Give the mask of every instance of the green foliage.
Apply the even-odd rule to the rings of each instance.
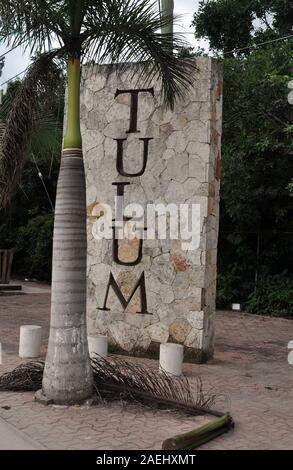
[[[274,227],[279,229],[292,227],[288,219],[293,209],[293,200],[289,198],[288,188],[293,172],[292,146],[293,138],[293,131],[290,125],[293,119],[293,109],[287,102],[287,85],[293,65],[293,50],[290,42],[259,49],[245,59],[225,59],[224,64],[225,74],[223,140],[223,175],[222,194],[226,210],[233,221],[239,223],[239,227],[253,231]]]
[[[28,161],[24,169],[23,174],[22,181],[12,201],[11,206],[4,211],[0,211],[0,244],[1,248],[16,248],[13,267],[13,273],[15,275],[49,281],[51,276],[53,223],[53,213],[48,198],[38,175],[38,171],[33,161]],[[56,189],[56,185],[59,166],[59,160],[55,157],[51,162],[48,154],[47,161],[37,160],[39,169],[43,175],[44,181],[51,199],[54,204]],[[42,156],[44,160],[44,153]]]
[[[246,58],[232,58],[224,60],[224,109],[222,163],[221,209],[219,248],[219,258],[218,305],[226,307],[237,301],[244,303],[250,298],[255,298],[255,280],[259,277],[266,279],[285,271],[284,283],[291,282],[290,268],[293,256],[292,236],[293,232],[293,199],[290,194],[293,166],[292,151],[293,135],[291,123],[293,119],[293,109],[287,102],[287,86],[293,66],[293,50],[289,43],[268,46],[257,50]],[[289,307],[285,299],[283,304],[279,303],[282,314],[289,314]],[[246,306],[256,312],[256,306],[261,304],[259,300],[255,303],[247,302]],[[276,303],[272,312],[276,313]]]
[[[140,62],[143,68],[142,81],[148,82],[158,75],[162,78],[163,95],[167,104],[173,106],[175,99],[182,96],[183,91],[191,85],[190,71],[194,68],[194,63],[180,57],[173,52],[183,47],[185,42],[179,34],[160,34],[160,30],[165,30],[173,21],[173,15],[161,15],[156,0],[109,0],[105,1],[87,0],[64,0],[56,1],[32,0],[28,1],[20,0],[1,0],[0,7],[0,40],[9,42],[14,45],[21,44],[35,54],[40,51],[47,51],[54,52],[53,43],[59,41],[59,46],[56,50],[57,56],[69,58],[76,57],[99,63],[107,63],[120,64],[120,68],[130,62]]]
[[[30,146],[38,135],[45,130],[52,134],[52,125],[55,133],[61,130],[61,126],[56,127],[56,120],[50,111],[56,105],[51,102],[57,95],[56,90],[59,84],[61,71],[52,60],[51,55],[43,55],[35,59],[34,63],[29,68],[27,75],[23,81],[18,83],[11,97],[9,88],[7,95],[8,95],[0,109],[0,119],[3,115],[4,131],[0,139],[0,207],[4,207],[8,205],[15,190],[21,178],[22,171],[29,154]],[[45,145],[46,141],[42,137],[42,144]]]
[[[21,226],[18,230],[15,237],[17,253],[16,254],[14,266],[14,270],[20,275],[30,278],[36,278],[40,280],[50,280],[51,275],[52,253],[52,245],[54,218],[54,213],[47,213],[49,214],[39,215],[29,220],[27,226]]]
[[[251,293],[245,305],[246,310],[252,313],[276,316],[293,316],[293,279],[288,278],[287,273],[283,273],[280,275],[271,276],[261,279],[255,291]]]
[[[293,196],[293,180],[291,180],[291,181],[288,185],[288,189],[291,196]]]
[[[64,82],[61,78],[55,89],[50,107],[42,102],[42,113],[50,116],[48,126],[45,118],[39,122],[29,148],[29,157],[24,167],[21,181],[18,186],[10,205],[6,210],[0,211],[0,248],[16,248],[13,267],[14,275],[45,280],[50,280],[51,275],[53,222],[53,215],[50,199],[54,205],[60,154],[61,154],[64,88]],[[11,82],[4,97],[0,112],[4,119],[9,110],[13,98],[20,84],[19,82]],[[40,171],[43,176],[43,180],[49,194],[49,198],[46,193],[38,174]]]
[[[236,48],[243,48],[249,43],[253,27],[252,26],[253,14],[251,6],[251,0],[211,0],[208,2],[201,0],[199,4],[199,10],[194,16],[193,24],[195,27],[195,34],[196,38],[208,38],[210,42],[210,48],[216,51],[221,50],[228,52]]]
[[[199,3],[199,8],[194,17],[193,23],[196,38],[207,38],[210,42],[211,49],[217,52],[222,52],[227,53],[236,50],[238,54],[249,54],[249,50],[239,50],[258,43],[288,35],[293,34],[293,4],[291,0],[208,0],[210,1],[201,0]]]
[[[226,307],[230,307],[233,302],[241,302],[245,300],[245,291],[240,292],[239,286],[242,281],[242,271],[238,264],[231,264],[224,267],[227,269],[219,269],[217,283],[217,301],[219,306]]]
[[[231,307],[231,302],[241,302],[250,312],[286,315],[292,315],[292,305],[289,301],[292,297],[293,221],[292,175],[293,171],[293,107],[287,103],[288,90],[287,84],[292,77],[293,63],[293,39],[273,43],[254,49],[236,50],[259,42],[292,34],[293,3],[286,0],[212,0],[200,3],[199,9],[194,18],[195,36],[209,38],[212,49],[218,52],[235,51],[234,55],[229,53],[223,60],[224,72],[224,91],[221,200],[218,270],[218,307]]]

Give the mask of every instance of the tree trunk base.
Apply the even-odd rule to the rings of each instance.
[[[49,398],[44,394],[42,388],[35,393],[35,397],[34,397],[36,402],[46,406],[52,405],[67,406],[81,405],[88,406],[95,406],[99,404],[99,398],[95,395],[93,395],[87,399],[84,399],[80,401],[76,401],[71,403],[59,401],[60,400],[56,401],[54,400]]]

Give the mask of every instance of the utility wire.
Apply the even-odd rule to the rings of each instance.
[[[225,55],[233,53],[250,49],[253,49],[261,46],[264,45],[280,41],[289,39],[293,37],[293,33],[292,35],[285,36],[280,38],[278,38],[260,43],[257,43],[251,46],[244,47],[242,48],[236,49],[223,53],[223,55]],[[3,86],[21,75],[26,72],[29,67],[28,67],[21,72],[11,78],[0,84],[0,86]],[[195,34],[192,32],[180,32],[180,34],[191,34]],[[9,50],[7,53],[10,52]],[[174,33],[177,34],[179,33]]]
[[[8,54],[20,46],[22,45],[20,44],[18,44],[16,45],[6,52],[0,55],[0,60],[6,56]]]
[[[13,80],[18,77],[24,73],[28,70],[29,66],[21,72],[17,74],[11,78],[2,83],[1,84],[0,86],[3,86]]]
[[[245,50],[252,49],[256,48],[260,46],[276,42],[289,39],[293,37],[293,34],[289,35],[263,42],[254,44],[254,45],[249,46],[237,49],[234,49],[230,51],[223,53],[224,55],[233,53]],[[189,31],[181,31],[179,32],[174,33],[177,34],[181,34],[185,35],[190,34],[194,35],[194,33]]]
[[[34,154],[32,154],[32,157],[36,167],[38,174],[39,177],[41,181],[45,191],[53,213],[55,212],[54,206],[53,204],[50,196],[43,178],[43,176],[39,168],[35,158]]]
[[[285,40],[293,37],[293,33],[292,35],[290,35],[263,42],[254,44],[254,45],[241,48],[229,51],[230,52],[225,52],[224,55],[234,53],[232,52],[237,52],[245,50],[252,49],[256,48],[260,46],[276,42],[283,40]]]

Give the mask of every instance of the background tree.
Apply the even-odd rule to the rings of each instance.
[[[293,39],[274,42],[255,48],[251,46],[260,42],[272,40],[292,34],[293,3],[288,1],[265,1],[212,0],[206,3],[202,1],[194,18],[195,36],[209,38],[212,48],[218,53],[224,53],[224,99],[223,122],[221,205],[218,269],[218,306],[229,307],[233,301],[240,301],[250,312],[280,315],[293,315],[293,288],[292,269],[293,247],[292,243],[293,227],[293,200],[289,192],[293,169],[293,108],[287,102],[288,89],[287,84],[292,77],[293,63]]]
[[[157,2],[146,0],[75,0],[51,1],[47,0],[19,1],[2,0],[0,7],[0,39],[30,47],[32,52],[46,49],[47,53],[39,57],[29,71],[27,79],[23,83],[10,112],[1,150],[0,176],[2,202],[7,202],[11,187],[16,185],[23,162],[23,149],[32,130],[32,105],[37,106],[36,94],[44,84],[49,85],[48,74],[52,60],[64,56],[67,61],[68,94],[67,99],[67,126],[64,137],[63,148],[56,200],[53,254],[51,323],[50,335],[43,382],[43,394],[56,403],[74,403],[88,398],[93,392],[92,373],[88,351],[86,325],[86,262],[87,252],[85,180],[80,127],[80,87],[81,61],[85,56],[88,60],[121,64],[134,61],[141,62],[144,74],[140,77],[143,85],[159,75],[162,79],[163,97],[170,106],[190,83],[190,70],[194,62],[183,60],[172,52],[182,46],[182,40],[175,35],[159,33],[174,19],[160,15]],[[55,49],[51,46],[57,40],[61,47]]]
[[[0,210],[0,242],[1,248],[16,248],[13,267],[15,276],[50,281],[51,277],[52,257],[52,245],[54,214],[51,203],[54,205],[61,150],[64,100],[64,79],[61,75],[52,85],[50,102],[40,95],[39,100],[40,116],[35,128],[32,140],[27,151],[28,156],[22,172],[21,179],[18,184],[9,206],[4,210]],[[5,122],[17,91],[21,85],[21,81],[10,81],[4,94],[0,110],[0,121]],[[41,180],[39,176],[39,171],[43,175]]]
[[[197,39],[205,38],[209,40],[211,49],[216,52],[222,52],[226,53],[240,49],[236,54],[240,55],[249,53],[249,49],[242,49],[264,41],[266,41],[293,34],[293,5],[291,0],[200,0],[198,10],[194,16],[193,25],[195,28],[195,35]]]

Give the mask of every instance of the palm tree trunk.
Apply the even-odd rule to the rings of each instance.
[[[87,252],[86,211],[86,192],[84,168],[82,153],[82,142],[80,130],[80,62],[79,58],[69,59],[68,70],[68,91],[67,128],[64,140],[62,157],[57,189],[53,249],[52,291],[50,335],[43,380],[43,388],[42,392],[46,399],[58,404],[71,404],[81,402],[90,397],[93,391],[93,381],[87,341],[86,318],[86,274]]]

